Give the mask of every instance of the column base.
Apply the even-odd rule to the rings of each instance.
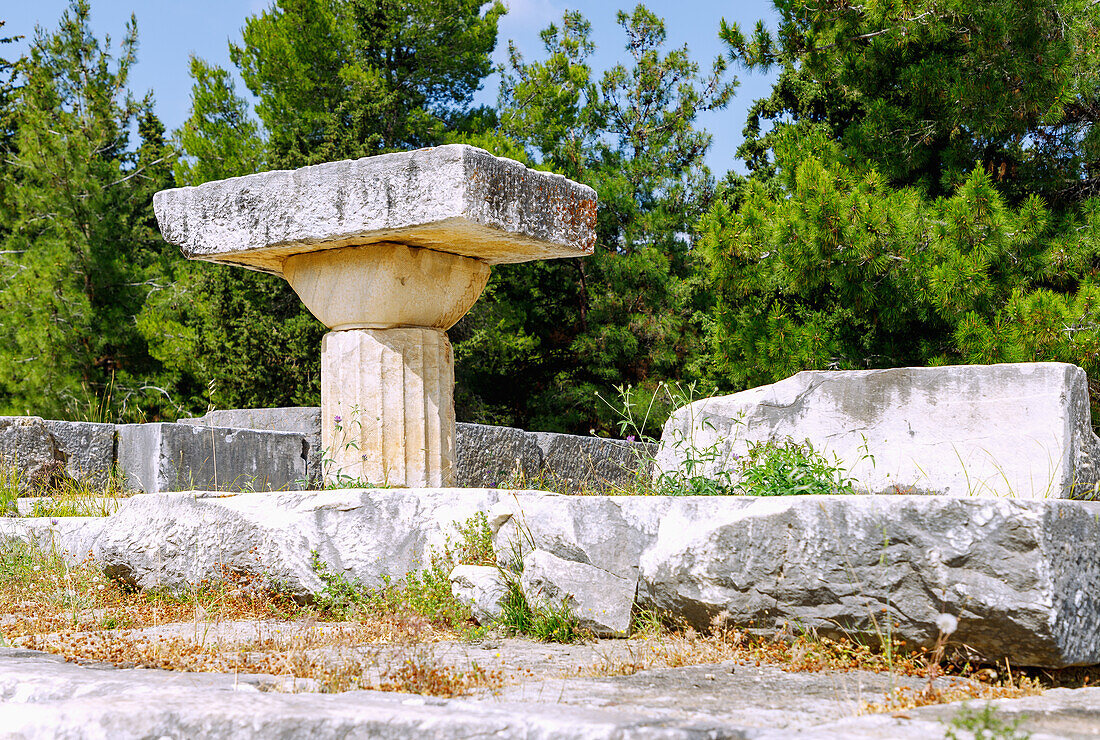
[[[387,329],[354,329],[330,332],[322,339],[321,384],[322,437],[325,484],[362,482],[370,485],[404,487],[440,487],[453,485],[455,422],[453,398],[454,382],[452,348],[444,331],[426,328],[395,328]]]

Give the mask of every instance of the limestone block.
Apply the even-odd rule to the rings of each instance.
[[[499,565],[515,570],[532,550],[540,549],[561,559],[592,565],[628,581],[636,581],[640,574],[639,566],[643,554],[653,540],[663,518],[670,509],[695,511],[689,506],[694,499],[661,497],[605,497],[523,493],[513,495],[505,490],[498,503],[487,514]],[[691,513],[692,517],[706,515]]]
[[[380,586],[385,575],[396,579],[428,565],[431,552],[457,537],[456,524],[463,524],[480,511],[485,511],[497,501],[499,492],[484,490],[345,490],[227,494],[193,492],[138,495],[128,499],[107,521],[95,544],[96,557],[113,575],[141,587],[182,588],[206,578],[218,579],[226,567],[235,572],[256,574],[267,582],[299,594],[320,592],[324,585],[311,566],[311,551],[316,551],[331,571],[370,586]]]
[[[20,481],[22,485],[64,469],[65,457],[44,420],[38,417],[0,416],[0,465],[14,466],[20,472]]]
[[[303,488],[307,481],[308,442],[304,434],[206,427],[179,424],[155,423],[119,425],[118,466],[129,488],[146,492],[178,491],[199,489],[229,491],[252,490],[295,490]]]
[[[521,164],[466,145],[445,146],[317,165],[290,171],[275,171],[158,192],[153,204],[164,238],[181,247],[186,257],[237,264],[282,275],[283,263],[290,255],[326,249],[394,242],[474,258],[488,264],[590,255],[595,242],[596,196],[592,189],[553,174],[528,169]]]
[[[714,619],[769,635],[780,629],[813,628],[826,635],[849,634],[872,640],[886,613],[894,620],[893,637],[914,648],[931,646],[937,635],[936,618],[943,611],[959,618],[954,640],[989,661],[1054,668],[1100,662],[1100,502],[919,496],[667,497],[582,497],[486,488],[253,493],[220,496],[189,493],[141,495],[126,500],[94,539],[95,555],[111,572],[141,586],[175,587],[220,574],[223,567],[256,574],[298,593],[317,592],[323,585],[310,566],[310,550],[316,550],[333,571],[372,586],[428,565],[430,552],[477,512],[487,512],[499,559],[524,558],[536,549],[559,560],[590,567],[584,578],[610,574],[612,583],[638,584],[637,603],[706,629]]]
[[[715,449],[715,457],[701,466],[705,475],[737,470],[737,460],[752,444],[774,439],[807,440],[831,459],[835,453],[860,490],[872,493],[928,493],[1028,498],[1091,497],[1097,481],[1096,455],[1100,444],[1091,429],[1087,380],[1080,367],[1059,363],[1024,363],[983,366],[958,366],[860,371],[805,371],[778,383],[725,396],[700,400],[676,411],[665,424],[657,464],[660,471],[679,471],[689,451]]]
[[[855,634],[871,638],[887,604],[897,625],[893,634],[911,647],[931,646],[936,636],[935,619],[942,610],[959,617],[956,644],[966,644],[988,660],[1049,667],[1100,663],[1100,503],[1079,501],[905,496],[682,497],[586,497],[522,495],[502,498],[488,514],[498,558],[539,549],[628,578],[639,575],[638,603],[706,629],[719,614],[732,624],[772,635],[776,628],[814,628],[825,634]]]
[[[531,432],[543,455],[543,472],[555,488],[563,488],[570,493],[580,493],[584,490],[601,492],[631,490],[639,472],[646,476],[656,453],[656,446],[602,438],[542,432]]]
[[[499,618],[502,612],[502,601],[507,593],[507,584],[499,568],[491,566],[458,565],[451,572],[449,576],[452,594],[456,600],[470,607],[472,614],[479,624],[486,625]]]
[[[114,424],[49,420],[45,422],[66,460],[66,472],[73,479],[85,482],[97,488],[103,489],[107,487],[115,459],[117,430]]]
[[[93,552],[95,541],[109,520],[104,517],[58,517],[16,518],[0,517],[0,548],[9,542],[20,542],[34,546],[44,552],[56,553],[70,564],[77,564],[89,559],[94,559]]]
[[[307,477],[312,488],[322,486],[321,469],[323,453],[321,439],[321,416],[319,407],[280,407],[273,408],[212,410],[201,417],[179,419],[178,423],[183,424],[225,428],[250,429],[301,434],[305,437],[309,445],[309,455],[307,463]]]
[[[521,585],[526,601],[534,608],[556,608],[565,604],[578,619],[581,627],[600,637],[624,637],[628,635],[638,579],[627,579],[588,564],[562,559],[548,552],[536,549],[524,556]]]
[[[326,481],[353,479],[377,485],[419,487],[452,485],[454,454],[453,353],[445,332],[420,328],[382,329],[356,329],[325,334],[322,343],[322,443],[332,461],[332,470],[325,471]]]
[[[516,428],[476,424],[458,423],[456,427],[455,472],[454,484],[461,487],[494,487],[516,480],[533,481],[539,475],[542,465],[542,453],[533,435]]]

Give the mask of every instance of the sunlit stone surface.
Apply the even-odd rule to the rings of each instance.
[[[355,478],[374,484],[418,486],[451,485],[454,459],[453,358],[445,333],[472,307],[486,284],[493,264],[589,255],[595,243],[596,194],[591,188],[463,144],[257,174],[156,193],[154,205],[165,240],[180,246],[187,257],[236,265],[284,276],[312,313],[330,329],[322,348],[322,442],[328,462],[325,480]]]

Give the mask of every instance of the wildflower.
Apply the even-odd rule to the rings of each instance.
[[[635,435],[628,435],[626,439],[626,441],[630,442],[634,442],[635,440]]]
[[[950,614],[942,613],[937,616],[935,622],[938,628],[943,635],[949,635],[956,631],[958,625],[958,621],[956,617]]]
[[[337,414],[334,418],[334,420],[336,423],[340,423],[342,421],[342,417],[338,415]]]
[[[52,526],[56,526],[59,522],[58,518],[55,517],[50,519],[50,525]]]

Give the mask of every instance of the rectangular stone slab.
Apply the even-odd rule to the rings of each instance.
[[[659,471],[673,476],[687,471],[694,457],[693,473],[721,480],[727,474],[736,482],[742,461],[754,445],[775,441],[808,442],[831,461],[837,459],[860,493],[908,493],[1035,498],[1095,498],[1100,443],[1091,427],[1088,384],[1084,370],[1066,363],[1018,363],[852,371],[805,371],[771,385],[694,402],[674,412],[665,425],[656,462]]]
[[[530,170],[520,163],[465,145],[446,146],[315,165],[291,171],[274,171],[158,192],[153,205],[165,240],[181,247],[186,257],[238,265],[280,275],[287,256],[310,251],[391,241],[470,257],[492,264],[591,255],[595,243],[596,192],[556,174]]]
[[[297,433],[208,427],[168,423],[148,423],[119,425],[117,465],[129,489],[147,492],[180,491],[198,487],[226,491],[255,490],[299,490],[308,484],[309,443],[305,436]]]

